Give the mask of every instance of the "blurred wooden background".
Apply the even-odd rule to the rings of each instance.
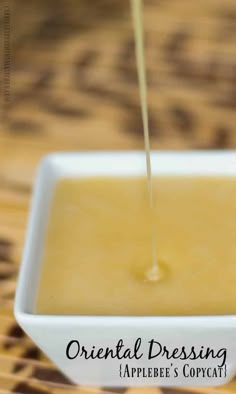
[[[88,388],[76,388],[69,383],[29,340],[14,322],[12,310],[16,279],[22,251],[32,184],[36,166],[41,157],[50,151],[96,149],[143,149],[143,138],[140,113],[131,19],[128,0],[0,0],[1,69],[0,78],[1,102],[0,137],[0,393],[14,392],[29,394],[37,394],[87,392]],[[236,148],[236,0],[144,0],[144,20],[146,36],[146,54],[151,135],[152,148],[167,149],[227,149]],[[221,388],[129,389],[129,394],[162,392],[166,394],[172,394],[176,391],[199,392],[236,391],[236,383]],[[9,48],[11,74],[8,73]],[[92,391],[102,392],[100,387]],[[121,393],[126,390],[114,390]]]

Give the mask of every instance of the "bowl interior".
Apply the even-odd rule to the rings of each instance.
[[[34,313],[35,298],[36,298],[40,269],[48,220],[48,215],[55,185],[59,178],[66,177],[123,176],[142,176],[146,174],[146,164],[144,152],[94,152],[88,153],[63,153],[48,155],[41,163],[37,175],[33,194],[32,203],[25,247],[16,296],[15,305],[16,309],[21,312],[30,314]],[[236,154],[233,152],[222,153],[218,152],[152,152],[152,171],[154,175],[168,175],[181,176],[186,175],[199,176],[197,175],[206,176],[212,175],[217,176],[236,176]]]

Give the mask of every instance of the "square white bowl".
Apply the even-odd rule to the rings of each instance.
[[[174,386],[185,385],[214,385],[223,384],[231,379],[236,371],[236,316],[180,316],[176,317],[142,316],[117,316],[37,315],[34,309],[46,230],[51,201],[55,184],[62,177],[119,176],[141,176],[146,174],[145,159],[145,152],[84,152],[82,153],[56,153],[45,157],[40,164],[35,185],[25,248],[17,287],[14,310],[16,319],[25,331],[47,355],[73,382],[85,385],[111,386],[150,385]],[[235,151],[219,152],[174,152],[152,152],[152,170],[154,175],[195,176],[204,175],[236,177],[236,155]],[[222,362],[217,358],[191,360],[169,359],[161,356],[147,360],[148,343],[152,338],[169,349],[185,347],[187,352],[193,345],[197,351],[202,347],[215,349],[215,355],[220,348],[225,348],[227,352],[226,367],[226,376],[212,378],[208,376],[183,376],[183,365],[189,364],[186,375],[190,375],[190,368],[215,368]],[[144,355],[138,360],[134,359],[130,360],[113,358],[105,360],[93,359],[86,360],[82,357],[67,358],[66,349],[69,342],[75,340],[88,349],[103,347],[114,347],[121,338],[124,342],[124,347],[133,349],[135,341],[140,337],[142,341],[140,350]],[[132,368],[144,368],[165,367],[172,368],[171,377],[137,377],[137,369],[134,377],[120,377],[120,363],[124,369],[126,362]],[[182,372],[178,377],[174,377],[173,370],[175,366]],[[76,356],[78,343],[74,342],[71,351]],[[222,281],[223,277],[223,261],[222,263]]]

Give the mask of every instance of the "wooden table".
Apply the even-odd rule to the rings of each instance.
[[[114,0],[113,7],[106,1],[94,1],[92,11],[87,2],[62,1],[55,6],[47,6],[42,2],[13,2],[1,0],[0,32],[5,49],[1,54],[1,62],[8,55],[5,48],[9,47],[6,28],[11,22],[11,88],[9,97],[4,90],[8,83],[8,73],[1,73],[2,115],[0,130],[0,387],[0,393],[14,392],[28,394],[101,392],[102,388],[92,389],[72,386],[24,334],[15,322],[12,310],[17,274],[23,246],[32,185],[36,167],[41,157],[51,151],[58,151],[110,149],[143,149],[143,142],[132,33],[128,2]],[[236,147],[236,42],[236,0],[145,0],[146,53],[149,88],[149,102],[152,148],[167,149],[227,149]],[[187,388],[183,389],[133,388],[127,389],[129,393],[158,393],[171,394],[177,391],[198,392],[235,391],[236,382],[221,388]],[[111,392],[124,392],[126,389],[112,389]]]

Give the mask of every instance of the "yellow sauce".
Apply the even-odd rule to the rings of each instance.
[[[134,26],[134,31],[136,55],[136,59],[139,85],[141,108],[143,126],[146,157],[147,178],[148,184],[149,201],[150,211],[151,240],[152,256],[151,255],[150,265],[144,273],[146,280],[155,282],[161,279],[164,273],[162,267],[158,261],[157,257],[156,234],[154,222],[153,205],[152,176],[150,149],[149,127],[148,116],[147,93],[146,73],[145,66],[144,46],[143,37],[142,8],[142,0],[131,0],[132,13]]]
[[[60,180],[56,186],[50,211],[49,221],[36,306],[37,313],[54,314],[115,315],[191,315],[236,314],[236,308],[236,184],[235,179],[223,177],[153,177],[153,199],[158,202],[153,209],[154,221],[157,237],[158,251],[165,273],[163,279],[157,282],[146,282],[143,274],[150,265],[152,254],[150,246],[150,212],[145,178],[130,178],[104,178],[66,179]]]

